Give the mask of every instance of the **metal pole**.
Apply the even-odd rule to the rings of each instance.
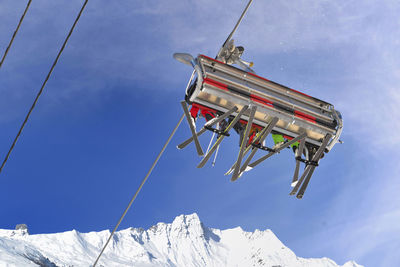
[[[147,180],[158,161],[159,160],[170,141],[176,132],[184,117],[184,113],[182,115],[174,129],[166,142],[153,163],[151,167],[142,181],[139,187],[126,208],[115,227],[114,228],[107,241],[94,263],[93,266],[94,267],[96,266],[101,256],[109,243],[115,232],[118,228],[123,219],[139,193]]]
[[[242,13],[234,28],[226,40],[223,44],[222,46],[223,48],[228,41],[229,43],[229,41],[232,37],[234,33],[237,29],[243,18],[247,11],[253,0],[250,0]]]

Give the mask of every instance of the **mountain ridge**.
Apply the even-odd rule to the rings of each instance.
[[[352,261],[347,262],[343,265],[338,265],[332,260],[327,258],[309,259],[298,257],[278,239],[274,233],[269,229],[250,232],[243,231],[241,227],[223,230],[205,227],[195,212],[194,214],[177,216],[172,223],[158,223],[146,230],[142,228],[129,228],[117,231],[101,259],[98,266],[183,266],[187,267],[196,266],[225,266],[306,267],[363,267]],[[0,266],[43,266],[47,267],[76,266],[91,266],[110,234],[109,230],[97,232],[81,233],[75,230],[51,234],[41,234],[29,235],[27,228],[17,230],[0,230]]]

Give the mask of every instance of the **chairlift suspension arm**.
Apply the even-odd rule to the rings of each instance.
[[[234,27],[232,31],[229,35],[228,37],[225,41],[222,46],[223,47],[228,43],[237,29],[247,11],[251,4],[253,0],[250,0],[246,6],[239,19]]]

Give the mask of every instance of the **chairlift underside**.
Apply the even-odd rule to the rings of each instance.
[[[203,167],[225,137],[229,136],[229,129],[241,129],[241,140],[238,158],[231,168],[226,174],[232,174],[232,181],[236,180],[245,172],[251,169],[266,159],[299,141],[298,149],[295,154],[295,172],[293,178],[291,195],[297,194],[298,199],[302,197],[310,179],[321,158],[324,154],[329,152],[338,141],[343,127],[340,111],[335,110],[333,105],[254,74],[250,68],[243,70],[215,59],[202,55],[195,58],[188,54],[177,53],[173,56],[178,60],[194,68],[186,89],[185,101],[181,103],[193,136],[178,146],[180,150],[193,141],[200,156],[204,154],[197,137],[208,130],[218,134],[218,138],[211,149],[204,156],[198,167]],[[264,140],[270,134],[281,134],[287,141],[272,148],[264,147]],[[196,132],[196,124],[200,121],[197,116],[203,116],[207,121],[200,131]],[[258,149],[267,154],[257,160],[252,162],[253,157]],[[299,180],[300,163],[305,163],[306,167]],[[302,155],[305,148],[311,153],[303,158]],[[220,129],[215,127],[223,122],[225,126]],[[243,159],[249,154],[246,160]]]

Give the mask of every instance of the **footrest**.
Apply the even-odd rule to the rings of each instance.
[[[274,152],[277,150],[264,146],[263,147],[260,143],[256,144],[252,144],[254,143],[250,144],[254,147],[257,147],[259,149],[270,152]]]
[[[225,133],[224,130],[220,130],[213,128],[210,126],[204,126],[204,128],[208,130],[218,134],[219,135],[230,136],[230,134],[229,133]]]
[[[295,159],[302,162],[306,164],[306,165],[319,166],[318,162],[314,161],[309,161],[304,159],[300,157],[296,157]]]

